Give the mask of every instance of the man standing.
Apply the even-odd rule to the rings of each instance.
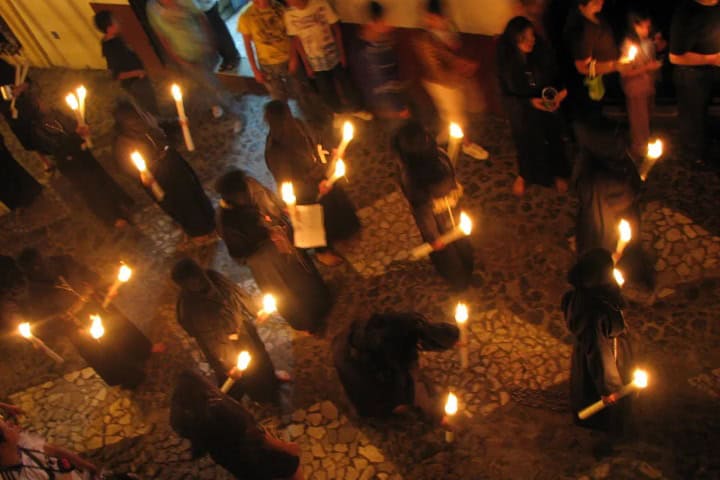
[[[240,62],[240,55],[237,49],[233,38],[219,12],[219,4],[218,0],[193,0],[195,5],[200,11],[204,12],[207,18],[209,26],[214,36],[216,48],[222,59],[222,63],[220,66],[220,71],[232,71],[236,69]]]

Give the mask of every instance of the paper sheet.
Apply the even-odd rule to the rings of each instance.
[[[326,234],[324,227],[324,214],[323,207],[319,204],[313,204],[309,205],[297,205],[291,215],[291,220],[294,231],[294,243],[297,248],[308,248],[323,247],[327,245]]]

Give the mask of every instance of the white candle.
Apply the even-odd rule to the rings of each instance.
[[[51,349],[40,339],[34,336],[32,332],[31,325],[27,322],[23,322],[18,326],[18,330],[21,336],[31,342],[35,347],[41,349],[49,357],[54,361],[59,364],[63,363],[64,359]]]
[[[646,388],[648,384],[648,375],[644,370],[636,369],[633,374],[633,381],[630,383],[622,387],[619,391],[614,393],[616,401],[635,391]],[[581,410],[578,414],[578,418],[584,420],[604,409],[607,405],[602,399]]]
[[[341,142],[337,150],[336,158],[343,158],[347,147],[354,137],[354,128],[351,122],[345,121],[343,125],[343,137]]]
[[[468,339],[467,323],[469,316],[467,306],[463,303],[458,303],[455,312],[455,319],[460,333],[459,346],[460,359],[461,369],[467,369],[469,364]]]
[[[257,319],[260,321],[264,321],[268,317],[276,312],[277,312],[277,305],[275,297],[271,294],[265,294],[262,298],[262,306],[261,310],[257,313]]]
[[[648,143],[646,156],[641,165],[640,169],[639,174],[642,180],[645,181],[650,171],[653,167],[658,159],[662,157],[664,148],[663,143],[660,139],[657,139],[653,142]]]
[[[472,231],[472,222],[468,216],[463,212],[460,213],[460,221],[457,227],[450,231],[440,236],[437,240],[443,247],[465,236],[469,236]],[[425,243],[412,250],[411,255],[412,259],[417,259],[422,258],[430,254],[434,249],[430,243]]]
[[[112,300],[116,295],[119,289],[122,284],[128,282],[132,275],[132,269],[128,266],[121,262],[116,279],[108,291],[106,295],[102,305],[103,309],[106,309]]]
[[[249,352],[245,351],[241,351],[239,355],[237,361],[236,366],[233,370],[237,369],[241,374],[247,369],[251,359]],[[234,378],[230,376],[224,383],[221,388],[222,393],[228,393],[230,389],[231,389],[235,382]]]
[[[452,164],[455,165],[459,154],[461,145],[465,134],[459,124],[452,122],[449,127],[449,132],[448,155]]]
[[[103,337],[105,333],[105,329],[103,324],[100,315],[94,314],[95,315],[90,315],[91,323],[89,330],[90,335],[96,340],[98,340]]]
[[[613,275],[615,280],[619,287],[623,287],[625,281],[623,273],[619,269],[615,268],[613,270]]]
[[[447,398],[444,409],[445,413],[445,422],[447,427],[445,433],[445,441],[448,443],[452,443],[454,440],[454,433],[450,427],[451,427],[450,423],[456,414],[458,410],[458,401],[456,396],[450,391]]]
[[[621,258],[625,248],[629,243],[632,239],[632,229],[630,223],[624,219],[620,219],[618,226],[618,231],[619,235],[616,247],[615,255],[613,255],[614,260],[617,261]]]
[[[147,165],[143,157],[138,151],[131,152],[131,160],[139,172],[143,183],[148,183],[156,200],[159,202],[163,200],[165,195],[164,191],[147,167]]]
[[[281,197],[283,201],[287,206],[290,214],[291,221],[295,213],[296,199],[292,182],[283,182],[281,185]]]
[[[186,147],[188,151],[194,151],[194,143],[189,129],[188,120],[185,112],[182,93],[182,92],[178,84],[172,84],[171,89],[171,93],[175,102],[179,120],[181,126]]]
[[[79,103],[77,98],[74,93],[69,93],[65,98],[66,102],[71,109],[74,113],[79,126],[83,128],[87,128],[87,125],[83,116],[81,113]],[[88,148],[92,148],[92,142],[89,133],[83,137]]]

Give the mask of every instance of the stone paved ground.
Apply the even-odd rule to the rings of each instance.
[[[385,150],[390,125],[357,122],[357,139],[348,150],[349,189],[365,227],[360,237],[339,247],[349,261],[341,267],[321,270],[337,299],[322,338],[295,335],[279,317],[259,328],[278,367],[290,370],[296,379],[280,408],[247,404],[266,428],[283,438],[299,442],[307,479],[483,479],[720,478],[720,384],[719,323],[720,215],[717,211],[718,176],[684,169],[681,143],[672,127],[661,130],[670,144],[669,154],[652,173],[646,185],[643,242],[654,258],[659,282],[653,293],[627,289],[635,300],[626,310],[639,362],[651,372],[651,385],[636,404],[637,437],[613,444],[605,436],[572,427],[566,399],[570,347],[558,305],[573,256],[567,242],[576,203],[572,197],[533,187],[521,201],[510,195],[515,159],[507,125],[498,118],[477,119],[473,131],[492,154],[488,163],[461,158],[458,174],[467,191],[466,208],[475,221],[476,275],[471,288],[460,296],[448,290],[427,261],[408,262],[406,251],[420,241],[395,180],[395,171]],[[168,427],[168,397],[175,374],[189,365],[208,369],[195,344],[177,326],[174,317],[175,290],[168,278],[169,267],[179,255],[180,233],[140,190],[120,176],[109,158],[112,134],[110,99],[120,92],[102,73],[51,70],[32,72],[50,102],[57,102],[81,79],[89,87],[89,118],[99,159],[136,199],[136,229],[110,232],[92,219],[61,178],[52,179],[43,199],[23,213],[0,216],[0,243],[3,253],[14,253],[23,246],[38,246],[50,253],[71,253],[109,278],[121,258],[135,268],[135,278],[122,290],[116,303],[152,340],[165,342],[169,348],[149,361],[149,380],[133,393],[106,387],[63,339],[48,337],[46,342],[66,358],[66,364],[57,367],[18,338],[3,338],[0,359],[0,394],[26,408],[25,426],[111,467],[138,472],[144,478],[183,479],[230,477],[208,459],[191,460],[188,445]],[[453,446],[445,445],[441,431],[412,419],[379,423],[353,417],[331,364],[328,340],[354,318],[387,309],[414,309],[437,321],[451,319],[454,304],[461,299],[470,306],[470,367],[460,372],[457,351],[423,355],[422,362],[441,390],[452,389],[460,397],[462,427]],[[241,134],[233,134],[233,119],[213,120],[196,91],[189,91],[188,105],[197,151],[187,155],[209,192],[214,179],[231,165],[241,166],[271,185],[263,160],[262,97],[246,96],[242,100],[247,122]],[[222,243],[187,252],[254,289],[249,272],[230,261]],[[3,123],[0,130],[19,159],[39,175],[38,162],[21,151]],[[321,129],[329,146],[335,143],[330,125]]]

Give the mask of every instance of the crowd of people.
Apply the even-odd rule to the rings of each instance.
[[[120,171],[132,178],[183,231],[191,245],[200,246],[221,238],[233,260],[248,266],[260,290],[276,294],[278,314],[295,330],[318,335],[333,304],[329,290],[314,261],[333,267],[344,261],[334,246],[362,229],[349,193],[330,181],[314,128],[292,114],[287,101],[294,97],[305,115],[314,106],[309,95],[319,95],[329,113],[368,120],[375,116],[397,122],[388,149],[397,166],[397,179],[424,241],[431,245],[430,261],[452,289],[461,291],[473,284],[474,252],[468,237],[446,244],[441,237],[455,227],[464,189],[456,171],[457,156],[447,147],[451,121],[466,131],[459,151],[469,158],[486,159],[490,153],[472,140],[464,89],[482,67],[462,53],[462,38],[442,0],[426,1],[421,28],[411,44],[421,69],[419,79],[437,109],[438,125],[427,125],[413,115],[412,103],[400,75],[398,49],[381,0],[367,2],[367,23],[359,29],[359,60],[367,75],[358,95],[351,79],[340,20],[326,0],[253,0],[240,16],[238,26],[255,80],[267,88],[265,161],[278,187],[291,181],[296,198],[291,203],[241,169],[228,170],[214,183],[221,200],[216,210],[191,165],[174,145],[166,130],[175,120],[163,112],[141,60],[124,42],[120,26],[107,10],[94,16],[109,70],[128,95],[116,103],[113,157]],[[497,80],[517,153],[517,173],[511,191],[521,197],[529,185],[553,186],[562,194],[573,188],[579,199],[575,239],[577,262],[567,277],[573,289],[562,298],[562,309],[574,341],[571,376],[571,406],[577,423],[619,432],[624,428],[630,401],[614,395],[629,380],[632,355],[622,315],[624,300],[612,269],[621,267],[629,281],[652,285],[652,271],[637,237],[618,252],[618,222],[623,218],[639,233],[642,177],[637,173],[649,143],[659,53],[667,49],[675,74],[680,125],[687,152],[695,163],[705,163],[709,137],[708,109],[712,92],[720,83],[720,5],[717,0],[682,0],[675,14],[668,43],[655,29],[647,11],[631,11],[625,36],[619,41],[602,15],[603,0],[577,0],[570,10],[558,45],[542,34],[545,29],[523,15],[511,19],[497,42]],[[253,297],[220,272],[208,270],[189,257],[179,260],[168,274],[178,287],[177,322],[197,342],[214,374],[209,380],[196,371],[182,372],[171,398],[171,426],[192,443],[193,455],[208,455],[238,478],[302,478],[298,447],[265,433],[240,401],[245,394],[257,402],[278,403],[282,384],[292,380],[288,372],[277,370],[257,331],[259,306]],[[4,330],[16,329],[20,318],[32,319],[39,331],[66,336],[85,360],[107,384],[135,388],[145,380],[145,363],[164,346],[154,344],[119,310],[105,300],[106,287],[97,274],[69,256],[44,257],[35,249],[26,249],[17,256],[0,256],[0,318]],[[332,341],[333,360],[346,394],[359,416],[386,417],[417,408],[430,422],[443,423],[442,397],[418,365],[418,351],[454,348],[460,335],[456,325],[433,322],[416,312],[383,312],[355,320]],[[31,79],[13,88],[15,115],[7,101],[1,111],[23,148],[38,155],[47,169],[65,176],[95,216],[112,228],[131,228],[133,201],[94,158],[86,128],[61,110],[50,108]],[[146,15],[171,67],[209,93],[214,116],[241,114],[240,106],[218,81],[214,70],[233,71],[240,56],[213,0],[149,0]],[[72,453],[23,436],[10,420],[0,420],[0,478],[54,478],[56,472],[96,468]],[[28,207],[43,189],[0,141],[0,198],[10,209]],[[321,205],[326,243],[310,249],[295,246],[295,207]],[[627,103],[629,135],[602,114],[606,81],[618,74]],[[110,334],[99,342],[89,336],[82,319],[101,311]],[[615,406],[585,422],[577,419],[578,411],[599,399]],[[0,60],[0,85],[14,85],[14,66]],[[237,353],[248,351],[253,359],[246,370],[236,368]],[[142,153],[149,176],[131,162],[135,151]],[[235,381],[230,389],[217,388],[229,379]],[[23,477],[23,468],[42,473]]]

